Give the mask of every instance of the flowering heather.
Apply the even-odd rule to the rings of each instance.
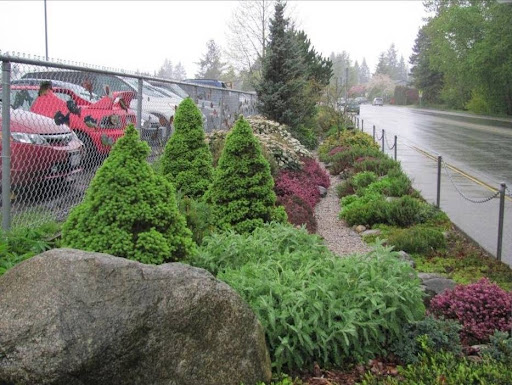
[[[284,207],[288,217],[288,222],[294,225],[298,226],[305,225],[308,232],[312,234],[316,233],[317,227],[317,222],[314,216],[314,212],[312,208],[306,202],[296,195],[287,195],[283,196],[279,196],[276,201]]]
[[[326,188],[330,187],[330,179],[326,171],[320,167],[320,165],[315,159],[309,158],[301,158],[301,160],[304,165],[303,170],[307,175],[311,181],[310,183],[318,186],[322,186]]]
[[[295,195],[299,197],[313,209],[320,199],[320,194],[316,183],[312,183],[311,180],[303,170],[299,171],[281,170],[275,181],[275,191],[278,196]]]
[[[482,342],[486,342],[495,330],[506,331],[510,330],[512,326],[512,293],[506,292],[497,285],[492,283],[487,278],[483,278],[476,283],[467,285],[458,285],[452,290],[448,290],[436,296],[431,300],[430,307],[430,312],[436,316],[443,316],[448,319],[455,319],[462,325],[461,336],[461,340],[466,343]]]

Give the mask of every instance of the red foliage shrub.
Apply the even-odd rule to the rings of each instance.
[[[490,282],[486,277],[476,283],[467,285],[458,285],[452,290],[448,290],[434,297],[430,303],[430,312],[435,316],[442,316],[448,319],[453,319],[458,321],[462,325],[461,336],[461,341],[468,344],[486,342],[495,330],[506,331],[512,329],[512,293],[506,292],[498,286]]]
[[[313,184],[327,188],[330,186],[330,179],[326,171],[322,169],[319,163],[315,159],[309,158],[302,158],[301,160],[304,165],[303,170],[307,175],[310,179],[312,184]]]
[[[311,181],[307,174],[303,171],[281,170],[278,175],[275,181],[275,186],[274,188],[277,195],[282,197],[288,195],[295,195],[299,197],[313,209],[320,199],[320,194],[317,185]]]
[[[277,200],[278,204],[280,204],[284,207],[288,217],[288,220],[291,224],[299,226],[304,224],[310,234],[316,233],[317,227],[317,222],[314,216],[314,212],[312,208],[302,199],[296,195],[285,195],[287,196],[278,197]]]

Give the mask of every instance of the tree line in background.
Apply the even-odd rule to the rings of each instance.
[[[434,14],[419,31],[410,60],[415,87],[422,91],[422,100],[430,104],[439,104],[456,109],[466,109],[476,113],[512,115],[512,5],[499,3],[495,0],[427,0],[425,4],[426,9]]]

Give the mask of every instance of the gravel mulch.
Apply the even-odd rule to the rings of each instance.
[[[322,198],[315,208],[315,217],[318,223],[317,230],[317,234],[323,238],[331,251],[340,256],[344,256],[357,253],[364,254],[372,250],[372,248],[363,242],[359,234],[352,229],[345,221],[338,218],[339,210],[340,212],[339,199],[336,194],[336,185],[342,181],[338,177],[330,175],[330,186],[328,189],[326,197]],[[321,167],[325,169],[325,165],[319,161]]]

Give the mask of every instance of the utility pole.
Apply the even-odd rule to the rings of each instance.
[[[48,1],[44,0],[44,12],[45,30],[45,45],[46,61],[48,61],[48,41],[47,22],[47,2]]]

